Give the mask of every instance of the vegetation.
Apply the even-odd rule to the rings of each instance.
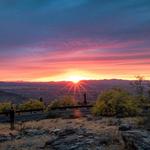
[[[58,100],[56,100],[52,102],[48,105],[48,110],[52,109],[53,108],[59,107],[72,106],[76,105],[76,101],[75,100],[72,96],[67,95],[62,97]]]
[[[136,76],[136,80],[132,81],[131,84],[134,89],[136,94],[135,96],[140,106],[142,105],[144,105],[142,106],[147,105],[147,103],[150,103],[150,82],[143,79],[145,78],[142,76]]]
[[[77,105],[77,103],[74,98],[74,97],[67,95],[65,96],[64,96],[57,100],[53,101],[48,105],[47,110],[49,112],[48,117],[51,118],[56,118],[60,117],[67,118],[67,116],[71,116],[69,115],[74,116],[72,115],[70,114],[72,114],[72,110],[66,110],[65,113],[61,113],[63,112],[59,110],[51,110],[57,107],[62,107],[73,106]]]
[[[98,98],[95,105],[92,110],[92,111],[95,115],[112,116],[118,116],[122,117],[129,116],[133,116],[137,114],[139,110],[138,107],[137,103],[134,97],[131,95],[126,91],[122,89],[116,88],[115,88],[103,92]]]
[[[19,105],[18,108],[20,110],[24,110],[37,109],[43,109],[45,107],[43,102],[39,100],[30,100],[24,103]]]
[[[0,103],[0,113],[5,112],[9,110],[10,110],[11,106],[11,103],[9,102],[3,102],[5,103]]]
[[[41,100],[35,100],[31,99],[23,103],[18,105],[14,105],[14,109],[17,110],[24,110],[37,109],[41,109],[45,108],[44,102],[40,99]],[[52,109],[50,108],[60,107],[69,106],[73,106],[77,104],[72,96],[64,96],[62,97],[58,100],[56,100],[52,102],[48,105],[47,110]],[[12,106],[11,102],[7,102],[3,103],[0,103],[0,112],[5,112],[11,109],[11,104]]]
[[[132,82],[131,83],[131,84],[135,90],[135,91],[138,97],[139,96],[141,99],[144,95],[144,87],[145,89],[144,84],[144,77],[142,76],[136,76],[136,80]]]

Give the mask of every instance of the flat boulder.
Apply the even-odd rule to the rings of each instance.
[[[113,137],[108,134],[102,134],[92,133],[91,131],[84,128],[64,128],[66,129],[58,130],[53,130],[55,131],[54,134],[53,133],[48,141],[46,141],[44,148],[54,149],[61,150],[84,150],[97,149],[102,149],[112,144],[118,144],[117,142],[113,140]]]
[[[150,132],[145,130],[131,130],[129,131],[123,131],[121,135],[122,135],[123,140],[125,144],[126,149],[129,150],[150,150]]]

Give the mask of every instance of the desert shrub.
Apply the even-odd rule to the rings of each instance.
[[[60,99],[62,107],[63,106],[74,106],[76,103],[75,99],[74,98],[74,97],[68,95],[61,98],[63,99]]]
[[[9,102],[3,102],[5,103],[0,103],[0,112],[5,112],[9,110],[10,110],[11,106],[11,103]]]
[[[43,102],[38,100],[30,100],[28,101],[23,103],[18,106],[19,111],[20,110],[24,110],[37,109],[43,109],[45,107]]]
[[[132,116],[136,115],[139,109],[138,108],[137,103],[134,97],[131,95],[126,91],[122,89],[118,88],[115,88],[108,90],[101,93],[96,102],[96,103],[93,108],[92,111],[95,115],[112,116],[118,116],[122,117],[127,116]]]
[[[48,110],[58,107],[72,106],[76,105],[76,103],[75,99],[71,96],[67,95],[68,96],[64,96],[57,100],[52,101],[48,106]]]

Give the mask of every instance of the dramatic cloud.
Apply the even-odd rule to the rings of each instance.
[[[148,79],[150,79],[150,72],[148,68],[150,68],[150,0],[128,0],[124,1],[116,0],[40,0],[0,0],[0,80],[39,80],[45,78],[51,80],[61,80],[60,76],[67,74],[70,70],[75,72],[82,71],[89,74],[89,78],[131,78],[137,75],[143,75]]]

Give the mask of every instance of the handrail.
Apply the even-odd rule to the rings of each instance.
[[[45,109],[28,109],[26,110],[15,110],[15,113],[19,113],[30,112],[37,112],[35,111],[39,112],[37,111],[43,111]],[[8,111],[2,112],[0,112],[0,115],[8,115],[10,113],[9,109]]]
[[[75,106],[69,106],[61,107],[57,107],[51,108],[52,110],[61,109],[68,109],[81,108],[86,108],[93,107],[93,105],[79,105]]]

